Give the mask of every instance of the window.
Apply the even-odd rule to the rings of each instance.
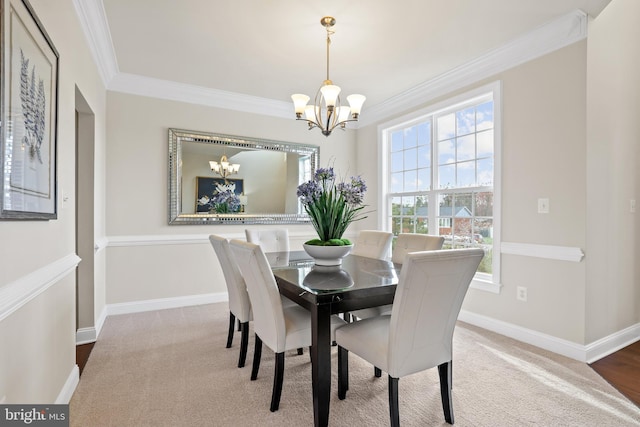
[[[391,230],[396,235],[400,233],[421,233],[445,236],[444,248],[482,247],[486,252],[474,282],[478,286],[496,292],[499,287],[499,257],[493,257],[493,253],[499,253],[499,209],[494,209],[499,200],[498,182],[499,170],[499,84],[496,83],[455,98],[430,109],[381,127],[384,178],[383,195],[384,228]]]

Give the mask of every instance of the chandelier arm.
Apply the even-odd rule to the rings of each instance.
[[[356,119],[348,119],[341,121],[334,124],[328,131],[330,132],[334,130],[335,128],[339,126],[347,123],[348,122],[359,121]]]

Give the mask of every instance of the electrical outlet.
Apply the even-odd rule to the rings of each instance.
[[[538,213],[549,213],[549,199],[547,198],[539,198],[538,201]]]
[[[527,301],[527,289],[526,287],[518,286],[517,289],[517,294],[516,296],[517,300],[525,302]]]

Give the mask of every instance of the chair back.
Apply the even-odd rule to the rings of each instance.
[[[209,240],[216,254],[224,275],[228,293],[230,311],[243,323],[251,320],[251,305],[245,282],[240,271],[227,239],[216,235],[210,235]]]
[[[289,240],[288,229],[245,229],[245,233],[247,242],[253,243],[258,245],[262,248],[263,252],[288,252],[290,247]]]
[[[391,232],[387,232],[372,230],[363,230],[360,231],[352,249],[351,254],[370,258],[381,259],[387,259],[391,246],[393,235]]]
[[[231,240],[230,244],[232,251],[235,256],[246,284],[252,306],[254,331],[266,345],[275,352],[280,352],[284,351],[286,334],[285,323],[281,298],[273,273],[263,252],[259,245],[239,240]]]
[[[442,248],[444,241],[444,237],[424,234],[404,233],[400,233],[397,238],[392,253],[392,263],[403,264],[406,255],[411,252],[426,251],[439,250]]]
[[[408,254],[403,265],[396,292],[390,319],[388,354],[389,375],[397,378],[437,366],[452,359],[452,341],[454,328],[466,293],[484,253],[480,247],[467,249],[428,251]]]

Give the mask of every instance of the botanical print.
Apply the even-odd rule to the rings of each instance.
[[[31,160],[37,159],[40,164],[42,164],[41,148],[44,140],[45,132],[45,118],[46,98],[43,79],[38,75],[38,82],[36,91],[36,69],[35,65],[31,68],[31,72],[29,76],[29,59],[25,58],[24,52],[20,48],[21,60],[20,87],[20,96],[25,130],[25,134],[22,139],[22,144],[23,148],[27,149]]]
[[[3,88],[1,128],[2,141],[0,141],[2,160],[1,167],[3,183],[0,202],[0,218],[35,219],[55,219],[57,215],[56,208],[56,145],[58,53],[41,26],[27,0],[2,0],[6,7],[0,11],[3,22],[2,35],[6,49],[2,52]]]

